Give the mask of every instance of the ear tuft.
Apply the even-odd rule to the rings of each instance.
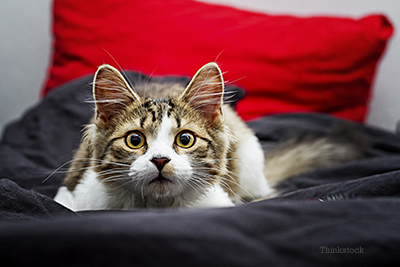
[[[203,113],[204,116],[209,119],[210,124],[214,125],[222,119],[222,110],[224,87],[224,83],[221,71],[217,64],[215,62],[211,62],[199,69],[181,96],[182,99],[191,107]]]
[[[93,94],[96,105],[96,119],[100,122],[107,124],[112,123],[112,119],[123,110],[131,103],[134,102],[139,103],[140,98],[133,90],[119,71],[110,65],[104,64],[99,67],[94,77],[93,88]]]

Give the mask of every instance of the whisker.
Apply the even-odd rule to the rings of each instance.
[[[153,70],[150,75],[149,75],[147,80],[145,86],[143,94],[144,99],[145,97],[147,88],[150,81],[150,80],[157,69],[161,63],[164,57],[166,52],[164,52],[159,61],[157,65]]]
[[[41,182],[42,184],[44,183],[48,180],[56,173],[57,173],[58,170],[69,164],[75,160],[71,160],[66,162],[56,169]]]
[[[98,167],[102,165],[101,164],[97,165],[89,165],[89,166],[76,169],[61,170],[69,164],[74,163],[74,162],[84,164],[92,162],[97,162],[120,166],[129,167],[130,165],[128,164],[113,162],[102,160],[90,158],[76,158],[71,160],[70,160],[62,164],[49,174],[41,183],[45,183],[47,181],[56,173],[67,173],[80,171]]]
[[[117,65],[120,70],[124,75],[130,87],[134,90],[135,90],[133,85],[129,79],[125,72],[122,68],[121,66],[118,62],[112,55],[108,50],[102,47],[102,48],[113,60]]]

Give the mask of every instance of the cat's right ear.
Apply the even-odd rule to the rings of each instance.
[[[136,103],[138,106],[140,102],[140,98],[129,85],[125,79],[119,71],[110,65],[104,64],[99,67],[94,77],[93,88],[93,94],[96,105],[96,120],[107,125],[112,124],[113,122],[113,118],[127,108],[130,103]]]

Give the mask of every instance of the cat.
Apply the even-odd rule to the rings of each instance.
[[[133,87],[116,68],[106,64],[99,67],[94,77],[93,94],[95,105],[95,114],[91,124],[86,127],[84,136],[67,175],[54,200],[75,211],[83,210],[156,208],[228,207],[248,201],[270,197],[277,193],[274,187],[278,182],[296,174],[320,167],[333,165],[360,157],[361,153],[354,145],[345,142],[341,143],[329,138],[304,138],[300,140],[287,142],[265,156],[258,139],[245,123],[228,104],[223,103],[224,82],[220,67],[213,61],[200,68],[185,89],[181,84],[146,83]]]

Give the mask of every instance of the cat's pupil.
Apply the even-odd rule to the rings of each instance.
[[[142,140],[141,136],[137,134],[132,134],[130,139],[130,143],[134,146],[139,146],[141,144]]]
[[[180,143],[185,146],[189,144],[191,140],[191,138],[189,134],[185,133],[183,134],[179,137],[179,139]]]

